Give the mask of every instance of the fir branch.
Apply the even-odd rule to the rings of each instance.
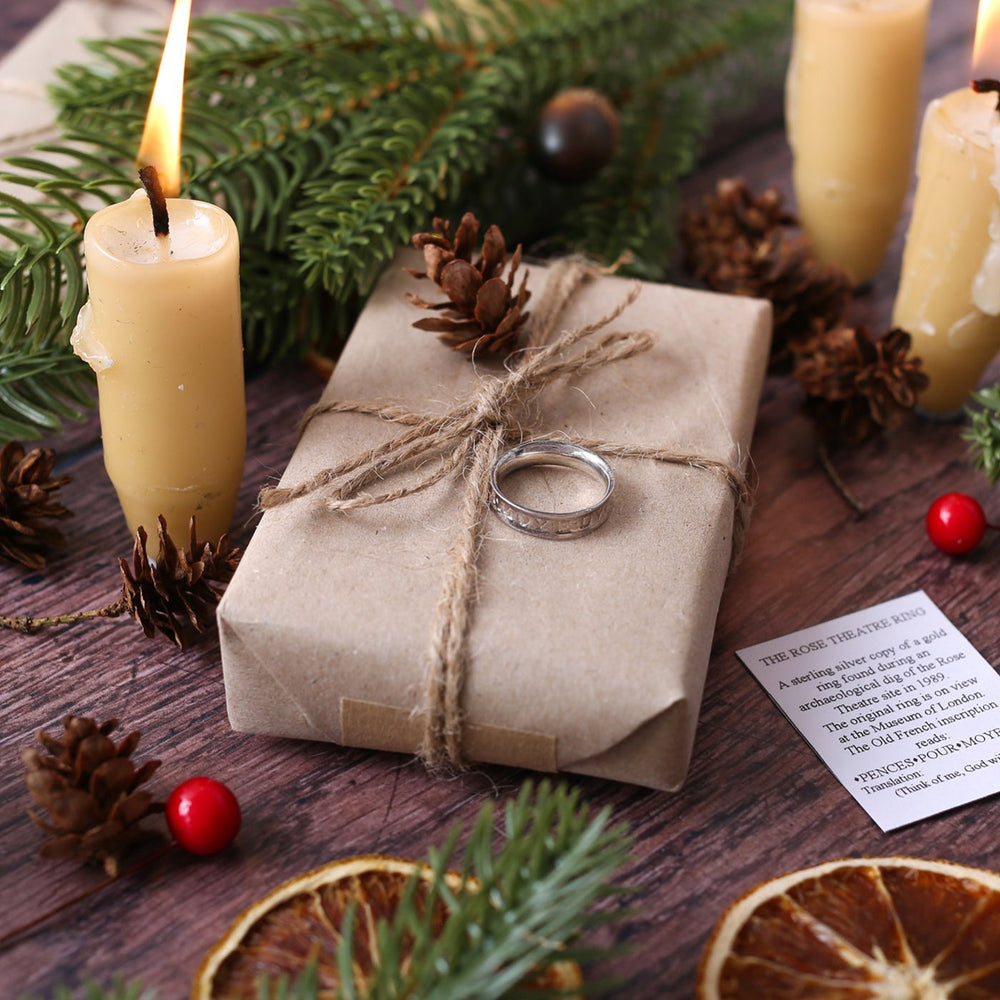
[[[0,193],[0,440],[27,439],[58,431],[66,420],[82,421],[94,403],[92,371],[70,350],[69,341],[79,310],[86,298],[82,252],[82,227],[94,207],[113,202],[128,189],[123,179],[109,169],[107,157],[98,154],[108,149],[108,142],[87,142],[87,148],[79,146],[71,135],[64,144],[38,146],[41,156],[11,158],[0,172],[0,180],[9,187]]]
[[[749,33],[759,27],[740,4],[725,4],[708,15],[699,0],[677,0],[671,5],[640,0],[592,0],[576,4],[535,4],[520,0],[506,0],[491,5],[476,21],[486,38],[437,84],[438,103],[422,100],[426,119],[412,123],[419,140],[396,150],[398,155],[333,164],[338,183],[315,183],[306,189],[303,207],[293,219],[292,252],[303,261],[308,284],[321,284],[336,295],[352,281],[363,295],[405,234],[419,227],[416,213],[429,188],[455,207],[468,193],[471,182],[494,164],[489,154],[497,135],[524,135],[540,103],[561,83],[580,81],[605,90],[613,100],[627,100],[637,92],[649,93],[649,80],[661,81],[704,60],[714,61],[731,46],[722,43],[733,30]],[[661,190],[673,186],[680,169],[693,163],[695,138],[704,128],[703,119],[696,129],[666,130],[680,150],[642,182]],[[611,174],[621,195],[615,204],[600,196],[594,202],[610,216],[636,190],[634,173]],[[665,215],[658,233],[659,260],[645,269],[650,276],[662,277],[671,243]],[[431,4],[441,22],[457,32],[444,38],[458,49],[468,38],[446,15],[448,3]],[[578,230],[574,248],[594,251],[594,242],[608,243],[592,227]],[[365,168],[377,165],[380,184],[365,183]],[[608,248],[613,258],[628,248],[619,241]],[[392,130],[392,115],[372,129]],[[647,113],[655,103],[661,114],[666,101],[646,102]],[[789,7],[781,1],[763,5],[770,10]],[[598,213],[584,213],[579,218],[592,221]],[[627,164],[627,150],[618,159]]]
[[[505,807],[503,841],[495,847],[495,812],[491,802],[480,808],[463,851],[458,852],[459,829],[452,830],[441,847],[428,853],[433,876],[428,884],[418,872],[408,885],[395,914],[376,925],[379,964],[364,993],[366,1000],[398,1000],[403,997],[432,997],[436,1000],[498,1000],[525,995],[540,1000],[565,994],[533,986],[525,993],[521,984],[553,962],[588,961],[608,955],[609,951],[580,944],[584,932],[623,918],[622,910],[601,910],[599,904],[629,891],[611,880],[629,861],[631,843],[623,825],[612,826],[610,806],[593,814],[578,792],[564,784],[526,782]],[[259,983],[258,1000],[319,1000],[317,958],[308,954],[302,973],[292,983],[284,978]],[[353,908],[346,917],[336,959],[342,976],[335,1000],[351,1000],[360,996],[352,963]],[[91,985],[84,1000],[154,1000],[134,984],[127,989],[119,984],[107,992]],[[458,870],[468,890],[450,889],[445,875]],[[438,899],[449,913],[443,926],[435,927]],[[73,1000],[68,991],[59,990],[54,1000]],[[593,996],[599,984],[589,983],[585,992]],[[418,902],[417,887],[427,888]]]
[[[585,84],[604,91],[636,125],[611,168],[568,220],[564,237],[577,248],[616,257],[625,243],[639,255],[638,273],[662,278],[671,240],[663,209],[670,204],[678,173],[692,162],[708,111],[689,99],[712,72],[709,102],[732,59],[751,45],[786,36],[792,0],[544,0],[493,0],[470,13],[454,0],[431,0],[432,19],[399,9],[389,0],[303,0],[267,14],[231,13],[193,19],[187,67],[183,166],[186,194],[224,205],[240,229],[246,354],[251,365],[303,354],[312,347],[335,351],[379,271],[403,242],[436,214],[471,207],[501,185],[515,204],[546,191],[525,165],[525,141],[541,103],[560,87]],[[83,296],[81,230],[93,209],[127,196],[136,186],[133,159],[163,39],[160,32],[138,38],[92,43],[93,64],[61,67],[53,92],[65,137],[0,170],[24,195],[0,198],[0,352],[31,354],[65,347]],[[645,116],[662,110],[669,107],[663,142],[637,164],[626,159],[656,128]],[[57,352],[52,367],[37,370],[34,398],[48,399],[67,373]],[[0,398],[0,421],[10,419],[22,438],[36,417],[14,414]],[[49,405],[39,407],[36,435],[59,424],[61,412]]]
[[[493,849],[494,813],[489,802],[480,811],[459,864],[455,864],[456,832],[441,849],[430,852],[429,863],[435,874],[425,905],[402,902],[394,918],[378,927],[380,963],[365,995],[371,1000],[384,1000],[404,996],[433,997],[437,1000],[492,1000],[511,995],[531,972],[556,961],[574,961],[581,955],[574,944],[580,933],[607,920],[591,909],[594,904],[624,890],[611,884],[611,878],[627,862],[630,844],[623,828],[610,826],[610,809],[592,815],[575,790],[543,782],[536,788],[528,781],[505,809],[505,838],[498,851]],[[454,867],[474,889],[457,893],[448,888],[444,875]],[[440,933],[433,932],[434,901],[440,897],[450,913]],[[350,937],[345,934],[338,955],[341,970],[350,969]],[[340,1000],[357,995],[352,977],[338,992]],[[409,949],[409,960],[404,964],[401,956]]]
[[[962,436],[969,444],[970,454],[976,468],[984,472],[992,486],[996,486],[1000,479],[1000,382],[990,387],[973,393],[972,398],[979,408],[970,407],[966,410],[972,425],[962,431]]]
[[[279,977],[275,982],[269,982],[265,977],[258,985],[257,1000],[318,1000],[319,996],[318,962],[312,958],[307,964],[300,976],[293,981],[289,981],[286,977]]]
[[[636,276],[653,280],[661,279],[673,255],[673,222],[676,205],[676,182],[690,167],[704,129],[704,100],[697,88],[676,85],[666,99],[660,91],[645,94],[632,103],[623,117],[619,152],[605,171],[588,186],[579,203],[568,210],[560,225],[561,246],[568,250],[584,248],[598,259],[610,263],[627,254],[633,259],[624,270]]]
[[[39,436],[39,431],[56,432],[65,420],[80,422],[86,418],[93,404],[93,377],[90,369],[81,363],[68,346],[42,347],[32,352],[10,351],[0,353],[0,442]]]

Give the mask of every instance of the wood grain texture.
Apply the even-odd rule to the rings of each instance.
[[[681,793],[665,794],[596,780],[572,779],[595,805],[612,804],[637,838],[633,862],[622,877],[640,890],[631,914],[614,933],[627,952],[601,969],[625,981],[612,996],[637,1000],[681,1000],[692,995],[699,953],[715,920],[734,896],[776,873],[843,855],[901,853],[996,867],[1000,802],[990,798],[888,835],[881,833],[807,747],[735,657],[734,650],[922,587],[993,665],[1000,663],[1000,638],[995,625],[1000,589],[1000,542],[995,539],[965,560],[950,560],[928,546],[922,524],[925,507],[938,493],[955,488],[979,497],[993,521],[1000,519],[1000,502],[969,464],[958,426],[919,420],[841,460],[844,478],[871,508],[864,520],[852,516],[816,465],[811,427],[799,411],[800,396],[789,380],[773,377],[765,385],[753,448],[760,486],[746,554],[723,597],[690,777]],[[0,1000],[31,994],[48,997],[59,982],[76,989],[87,979],[139,978],[163,1000],[183,998],[202,955],[243,907],[284,879],[337,857],[371,851],[419,857],[457,821],[469,821],[483,801],[516,789],[525,774],[489,767],[443,781],[404,757],[232,733],[227,722],[217,642],[209,638],[184,655],[161,641],[146,641],[130,621],[112,620],[27,637],[0,633],[0,933],[101,880],[100,873],[35,859],[41,835],[28,820],[19,753],[40,726],[54,730],[64,712],[118,717],[144,734],[136,757],[165,760],[150,786],[162,798],[183,778],[206,772],[231,784],[242,802],[245,825],[236,845],[220,857],[197,861],[174,851],[141,873],[121,880],[0,951]],[[66,525],[70,546],[41,574],[0,566],[0,607],[5,614],[41,614],[97,606],[114,598],[119,586],[115,557],[129,554],[131,543],[103,469],[95,423],[56,442],[73,482],[62,493],[77,517]],[[261,485],[281,472],[292,450],[298,416],[319,395],[320,381],[306,368],[281,368],[252,379],[248,387],[249,451],[235,535],[242,544],[254,529],[254,499]],[[757,188],[773,184],[789,191],[789,156],[779,116],[719,149],[685,186],[693,200],[724,176],[742,174]],[[934,4],[923,98],[960,86],[967,73],[976,0]],[[898,275],[901,237],[884,269],[855,304],[856,317],[885,330]],[[37,0],[6,0],[0,8],[0,49],[11,46],[48,6]]]

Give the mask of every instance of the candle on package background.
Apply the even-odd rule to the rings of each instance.
[[[83,238],[90,300],[81,311],[72,340],[74,350],[96,370],[105,465],[132,533],[141,525],[153,536],[161,514],[175,540],[187,538],[189,519],[195,515],[199,539],[215,540],[230,527],[241,479],[245,451],[246,421],[240,305],[238,232],[230,216],[214,204],[167,197],[165,217],[154,226],[154,211],[145,192],[139,191],[130,200],[101,209],[88,221]],[[180,185],[180,107],[190,0],[177,0],[140,150],[140,160],[155,167],[164,191],[175,195]]]
[[[912,354],[921,358],[930,383],[918,400],[923,411],[948,417],[960,413],[988,364],[1000,348],[1000,118],[997,93],[964,86],[930,103],[924,115],[917,161],[917,190],[905,247],[900,284],[893,312],[893,324],[907,330],[913,338]],[[981,0],[972,73],[994,76],[1000,73],[1000,28],[990,24],[1000,16],[1000,3]]]
[[[911,178],[920,81],[930,0],[797,0],[791,61],[786,84],[786,122],[794,159],[793,178],[799,218],[820,259],[843,268],[859,284],[869,281],[879,269],[897,225]]]

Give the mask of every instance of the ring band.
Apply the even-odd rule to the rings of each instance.
[[[576,537],[594,530],[605,521],[608,511],[608,501],[614,489],[615,479],[611,466],[599,455],[588,449],[568,442],[545,440],[539,440],[518,445],[501,455],[494,465],[490,477],[491,494],[490,505],[501,519],[518,530],[544,538],[561,539]],[[509,498],[503,491],[501,485],[505,478],[514,471],[528,466],[562,466],[586,473],[604,487],[603,495],[593,504],[577,510],[548,512],[526,507]]]

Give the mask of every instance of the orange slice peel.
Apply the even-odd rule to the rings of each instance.
[[[697,1000],[986,1000],[1000,996],[1000,874],[952,862],[893,856],[836,860],[782,875],[755,887],[731,904],[719,919],[706,945],[698,971]]]
[[[260,977],[295,982],[313,962],[319,997],[332,996],[340,983],[338,948],[348,932],[352,973],[358,994],[362,996],[380,961],[377,927],[379,920],[391,920],[408,887],[423,899],[436,876],[431,866],[399,858],[371,854],[333,862],[295,877],[270,892],[243,911],[206,956],[198,970],[190,995],[192,1000],[219,1000],[238,997],[257,998]],[[582,972],[575,961],[556,961],[520,985],[522,990],[558,991],[568,997],[583,984]],[[455,872],[445,872],[433,922],[435,933],[440,933],[448,916],[443,899],[451,892],[475,891],[474,883]],[[410,884],[416,875],[420,880],[416,887]]]

